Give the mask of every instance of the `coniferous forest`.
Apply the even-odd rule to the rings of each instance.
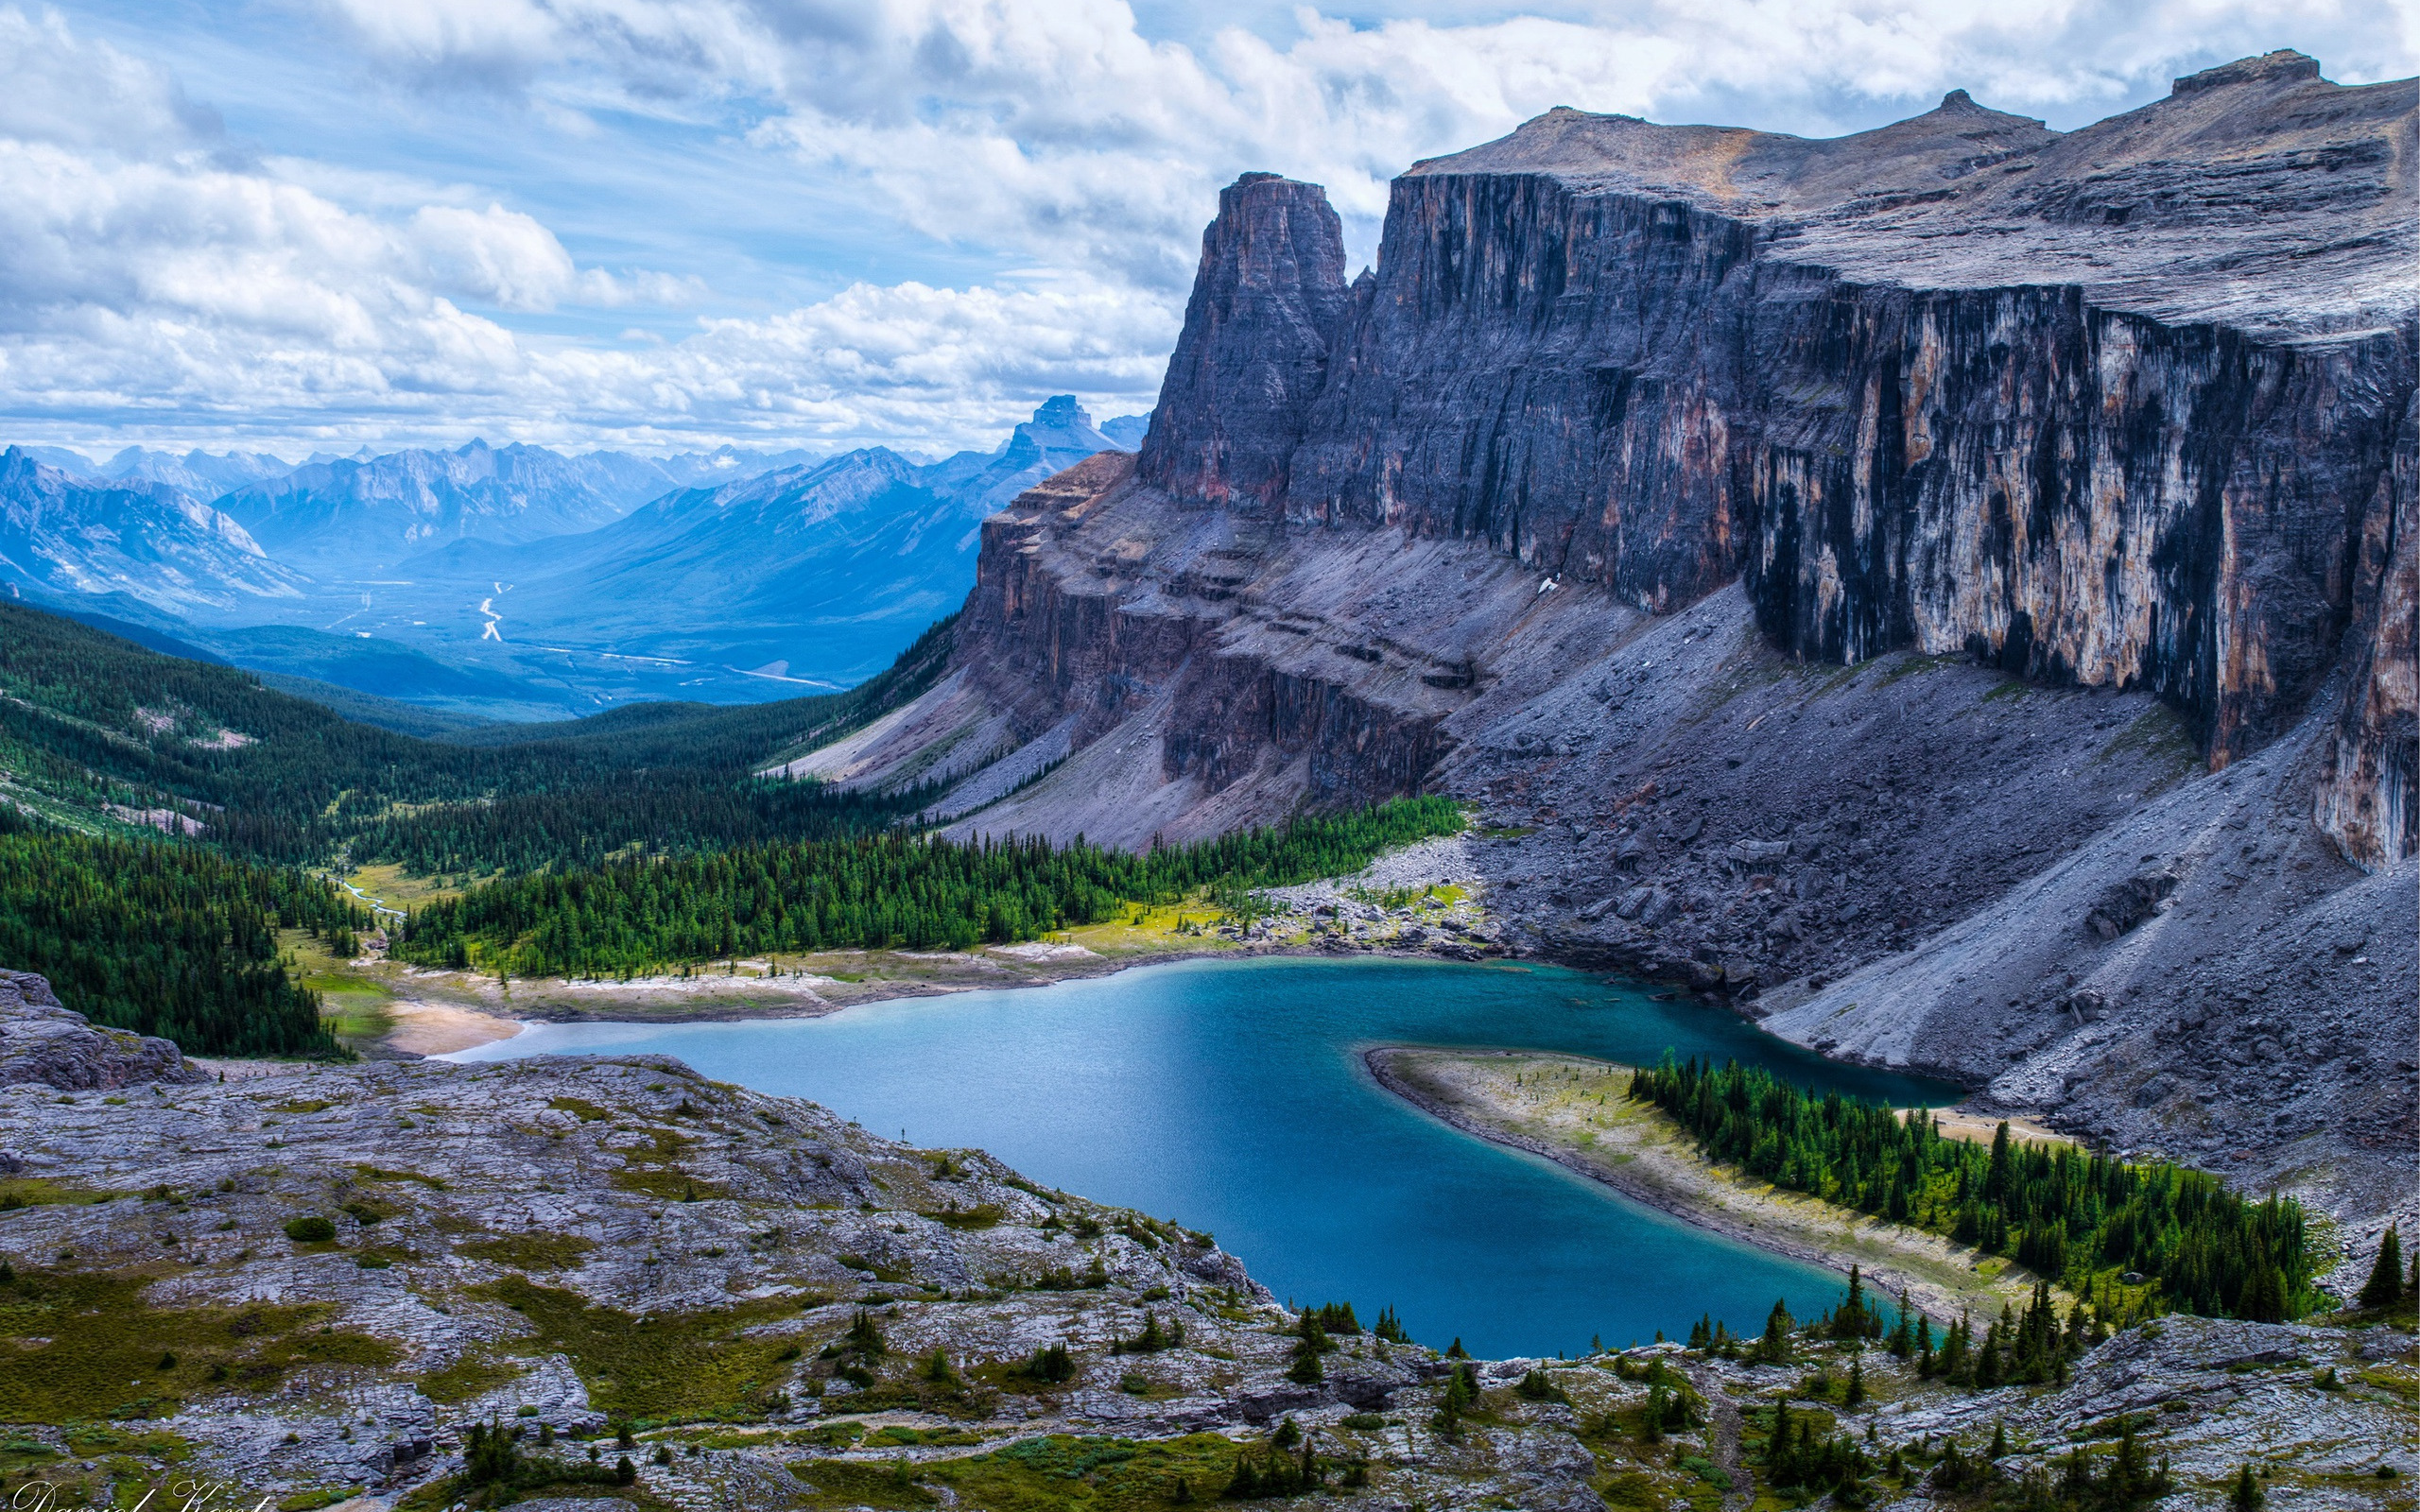
[[[294,983],[280,962],[279,928],[307,928],[350,955],[354,931],[370,927],[370,916],[333,886],[291,868],[252,866],[197,845],[93,838],[45,831],[0,805],[0,963],[48,976],[61,1002],[99,1022],[171,1039],[190,1053],[242,1055],[332,1055],[338,1047],[320,1023],[319,995]]]
[[[1301,816],[1286,825],[1133,854],[1078,842],[1060,849],[1035,839],[960,844],[891,833],[534,874],[486,884],[457,899],[433,902],[413,915],[394,954],[419,965],[503,971],[509,974],[628,977],[689,961],[843,948],[934,948],[1029,939],[1048,930],[1106,919],[1127,903],[1173,902],[1205,886],[1229,893],[1357,870],[1382,850],[1461,828],[1462,813],[1454,800],[1432,797],[1400,799],[1349,815]]]
[[[1818,1097],[1758,1068],[1676,1060],[1668,1052],[1660,1066],[1634,1074],[1629,1095],[1663,1109],[1694,1134],[1706,1156],[1782,1187],[1950,1236],[2085,1293],[2106,1273],[2135,1273],[2157,1280],[2160,1301],[2170,1310],[2274,1321],[2298,1315],[2311,1305],[2311,1266],[2303,1211],[2290,1197],[2249,1202],[2214,1176],[2164,1162],[2137,1164],[2066,1147],[2014,1143],[2004,1123],[1990,1147],[1942,1136],[1929,1121],[1829,1092]]]

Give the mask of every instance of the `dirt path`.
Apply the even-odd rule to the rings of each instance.
[[[1381,1045],[1365,1053],[1365,1060],[1379,1084],[1461,1132],[1544,1156],[1642,1203],[1723,1235],[1845,1274],[1854,1263],[1861,1267],[1869,1285],[1896,1298],[1904,1290],[1918,1308],[1936,1320],[1952,1320],[1964,1309],[1982,1318],[1996,1317],[2004,1300],[2023,1308],[2035,1278],[2009,1263],[1906,1226],[1894,1225],[1723,1171],[1700,1158],[1680,1127],[1654,1108],[1626,1099],[1629,1068],[1580,1057]]]

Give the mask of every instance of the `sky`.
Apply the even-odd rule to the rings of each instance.
[[[37,8],[0,4],[0,439],[107,453],[126,444],[303,453],[486,439],[655,452],[710,447],[989,446],[1048,394],[1075,392],[1099,419],[1150,408],[1219,185],[1259,168],[1325,184],[1357,263],[1374,256],[1390,179],[1414,161],[1494,139],[1554,105],[1824,136],[1868,129],[1932,108],[1949,88],[2066,130],[2166,94],[2171,77],[2279,46],[2310,52],[2340,83],[2420,73],[2420,5],[2300,0],[1606,0],[1593,4],[1191,5],[1147,0],[106,0]]]

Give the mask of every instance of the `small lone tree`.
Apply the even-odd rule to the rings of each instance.
[[[2258,1483],[2251,1466],[2247,1461],[2240,1468],[2229,1496],[2230,1512],[2259,1512],[2265,1503],[2265,1492]]]
[[[1769,1314],[1763,1335],[1758,1344],[1758,1358],[1766,1363],[1779,1364],[1787,1362],[1790,1356],[1790,1335],[1796,1324],[1787,1308],[1785,1299],[1778,1298]]]
[[[2396,1301],[2403,1288],[2404,1269],[2397,1228],[2391,1223],[2381,1239],[2373,1269],[2358,1296],[2359,1304],[2365,1308],[2387,1307]]]

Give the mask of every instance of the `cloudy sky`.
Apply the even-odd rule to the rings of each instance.
[[[2283,45],[2313,53],[2344,83],[2420,72],[2420,6],[2357,0],[1552,0],[1515,9],[1453,0],[1327,9],[1241,0],[101,0],[34,9],[0,8],[0,438],[108,450],[131,442],[283,451],[510,438],[571,446],[988,444],[1044,395],[1075,391],[1103,417],[1150,407],[1218,185],[1257,167],[1325,183],[1360,259],[1374,249],[1388,180],[1412,160],[1485,141],[1555,104],[1828,136],[1928,110],[1949,87],[2066,129],[2163,94],[2172,75]]]

